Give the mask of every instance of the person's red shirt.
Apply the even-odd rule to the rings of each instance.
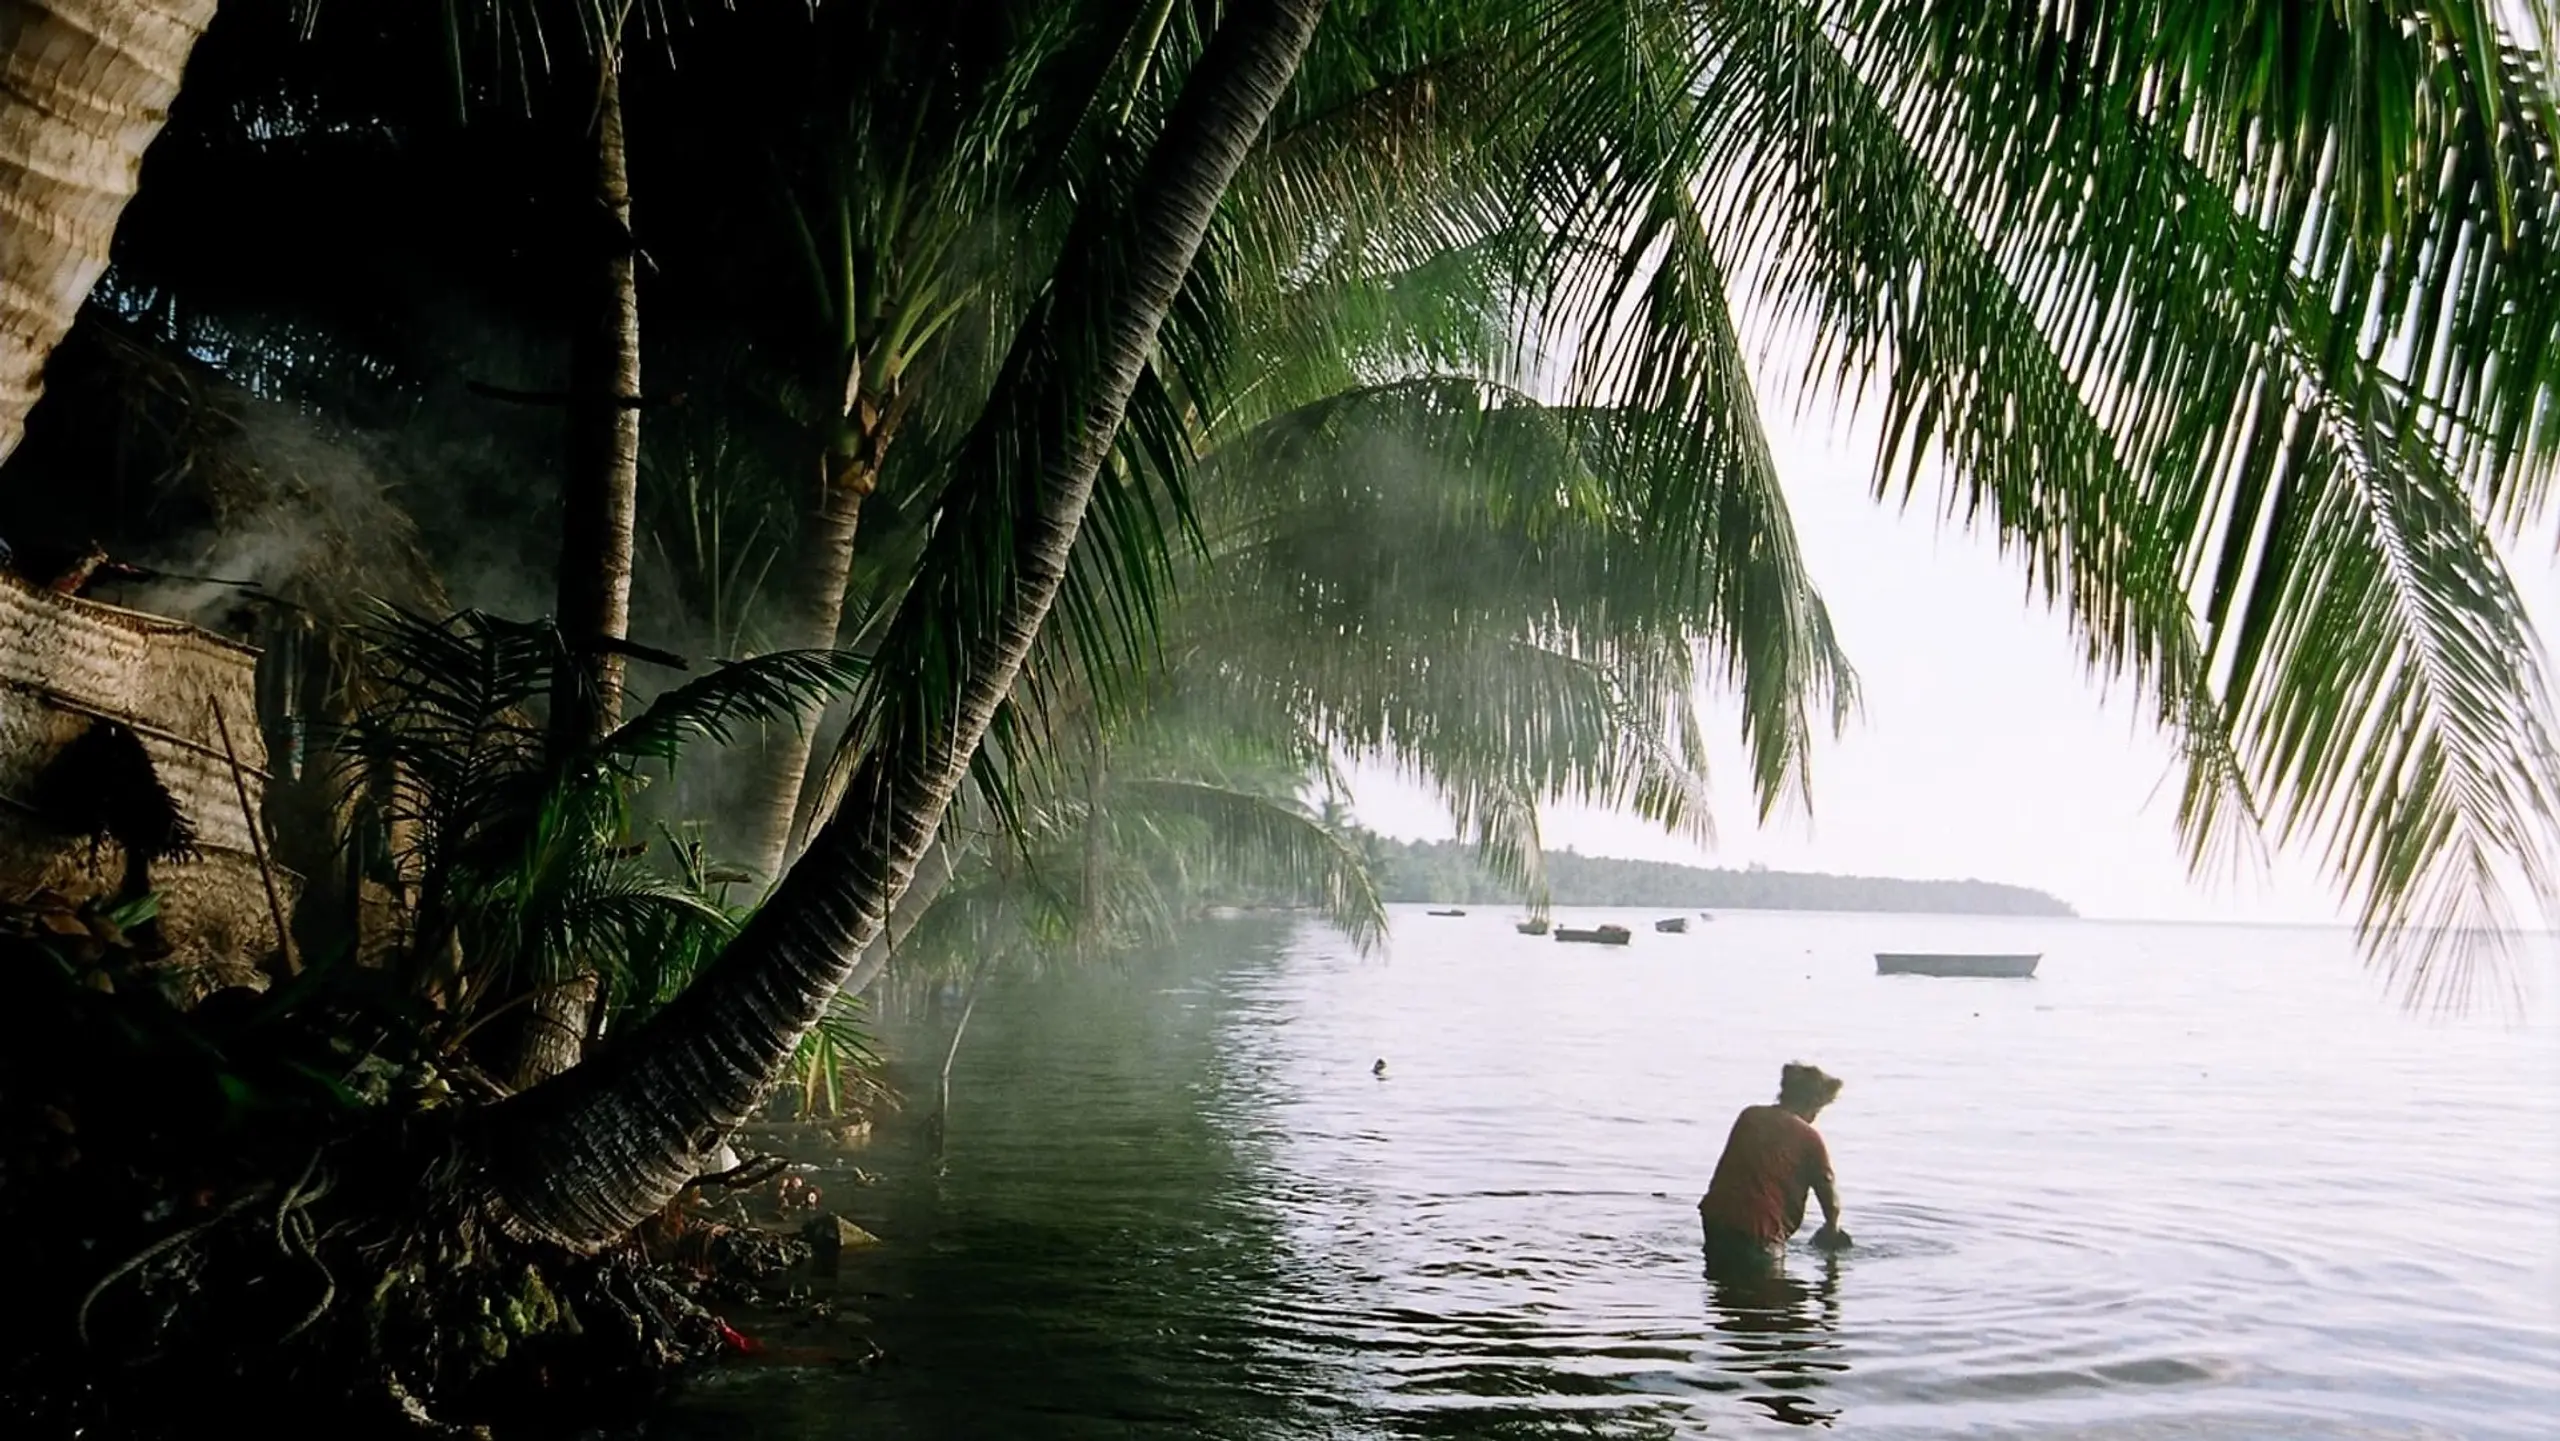
[[[1822,1137],[1812,1125],[1784,1108],[1773,1104],[1748,1107],[1738,1115],[1699,1210],[1706,1225],[1746,1235],[1763,1244],[1781,1244],[1801,1226],[1809,1190],[1830,1175],[1830,1163]]]

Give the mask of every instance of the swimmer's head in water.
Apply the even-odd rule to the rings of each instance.
[[[1809,1064],[1791,1061],[1782,1068],[1778,1104],[1809,1119],[1836,1098],[1844,1082]]]

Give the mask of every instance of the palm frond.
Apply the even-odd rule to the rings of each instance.
[[[1383,941],[1386,925],[1384,909],[1362,854],[1345,837],[1295,803],[1226,786],[1179,778],[1137,778],[1112,780],[1106,793],[1109,823],[1117,835],[1140,830],[1206,862],[1224,882],[1278,890],[1314,906],[1364,953]]]
[[[1704,595],[1695,563],[1647,543],[1643,508],[1657,491],[1645,468],[1668,452],[1641,443],[1644,415],[1554,408],[1472,382],[1431,378],[1338,395],[1255,428],[1212,460],[1229,499],[1213,536],[1217,558],[1183,624],[1182,654],[1201,682],[1300,723],[1354,754],[1473,776],[1469,789],[1500,773],[1529,796],[1635,808],[1662,823],[1708,834],[1693,651],[1722,653],[1746,690],[1746,728],[1781,737],[1783,764],[1760,776],[1764,806],[1797,778],[1814,705],[1836,724],[1855,692],[1821,606],[1785,548],[1758,539],[1732,546],[1750,580],[1738,615]],[[1771,616],[1794,629],[1771,638]]]
[[[502,968],[522,984],[553,984],[588,970],[600,971],[630,998],[644,1005],[665,999],[660,986],[685,972],[667,961],[676,956],[696,958],[715,949],[734,932],[734,920],[712,902],[683,885],[632,866],[598,866],[566,861],[532,868],[473,891],[461,925],[466,951],[480,966]]]
[[[879,1079],[886,1065],[872,1044],[864,1005],[858,996],[840,995],[832,999],[819,1020],[802,1039],[793,1064],[798,1077],[802,1116],[839,1116],[854,1108],[886,1101],[888,1093]]]
[[[1910,484],[1922,453],[1947,455],[1961,480],[1950,502],[1988,514],[2089,636],[2091,663],[2134,673],[2192,738],[2186,821],[2200,853],[2220,813],[2267,811],[2280,838],[2324,837],[2332,873],[2361,900],[2366,936],[2416,990],[2466,984],[2479,941],[2511,920],[2501,875],[2546,899],[2559,778],[2539,649],[2478,512],[2515,493],[2486,479],[2466,495],[2461,474],[2517,464],[2524,451],[2465,430],[2516,404],[2535,408],[2547,335],[2517,351],[2511,334],[2455,315],[2464,304],[2543,314],[2560,269],[2516,251],[2466,280],[2453,235],[2403,236],[2424,218],[2356,209],[2357,179],[2282,178],[2283,204],[2215,176],[2212,144],[2105,109],[2106,93],[2082,93],[2118,154],[2057,146],[2076,186],[2059,188],[2044,155],[1985,139],[2036,108],[1993,86],[1982,104],[1891,36],[1845,41],[1811,7],[1736,24],[1719,78],[1722,114],[1757,115],[1766,148],[1729,154],[1718,185],[1733,225],[1778,262],[1761,279],[1818,337],[1816,360],[1841,382],[1882,373],[1888,444]],[[2414,323],[2526,389],[2515,398],[2423,389],[2425,377],[2393,368]],[[2380,256],[2411,242],[2432,259],[2394,278]],[[1801,177],[1767,205],[1768,179],[1781,167]],[[1820,132],[1822,147],[1782,150],[1779,137]]]
[[[868,672],[867,658],[843,649],[780,651],[722,665],[702,676],[660,694],[638,715],[623,724],[599,744],[601,750],[614,756],[670,760],[689,742],[703,740],[724,744],[733,739],[739,726],[799,719],[811,710],[855,689]]]

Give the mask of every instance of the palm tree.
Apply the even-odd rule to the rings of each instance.
[[[1336,757],[1397,764],[1439,790],[1482,857],[1542,909],[1537,808],[1564,801],[1634,812],[1705,839],[1711,834],[1697,652],[1720,653],[1717,611],[1648,544],[1635,506],[1658,482],[1621,469],[1638,416],[1553,408],[1460,376],[1427,374],[1329,395],[1261,421],[1207,455],[1197,477],[1205,553],[1181,567],[1155,672],[1115,698],[1045,687],[1040,730],[1087,737],[1070,755],[1009,757],[997,789],[1011,802],[1005,822],[957,829],[951,874],[916,880],[900,907],[925,902],[902,945],[902,971],[965,963],[974,972],[1020,948],[1157,936],[1192,903],[1253,893],[1310,903],[1363,946],[1377,937],[1375,884],[1342,816],[1308,813],[1298,796],[1339,790]],[[1795,563],[1783,512],[1762,519],[1768,541],[1750,558],[1797,628],[1746,615],[1751,631],[1796,642],[1764,645],[1740,663],[1790,665],[1813,682],[1740,687],[1791,762],[1758,786],[1764,808],[1800,786],[1807,705],[1843,716],[1853,692],[1818,598]],[[877,976],[869,955],[849,985]],[[1265,395],[1288,383],[1266,372]]]
[[[1079,188],[1092,180],[1096,147],[1154,93],[1154,56],[1175,29],[1171,7],[1049,7],[1012,14],[954,9],[929,15],[847,4],[813,16],[808,46],[821,57],[796,84],[829,96],[832,106],[800,106],[784,124],[752,112],[725,115],[707,150],[772,150],[780,198],[775,217],[725,236],[704,262],[732,275],[701,321],[707,333],[734,335],[741,307],[775,318],[767,337],[719,359],[739,404],[787,417],[794,536],[780,549],[761,629],[780,646],[831,646],[845,625],[849,587],[869,600],[907,578],[894,544],[856,581],[856,542],[872,499],[886,486],[894,503],[931,505],[949,447],[981,408],[1006,336],[1051,268]],[[768,736],[752,764],[742,860],[768,879],[782,874],[803,817],[818,716]],[[769,51],[739,56],[760,84],[771,85]]]
[[[806,440],[812,483],[793,487],[802,498],[796,536],[780,568],[768,629],[782,647],[827,648],[838,641],[864,505],[881,485],[893,447],[926,394],[945,398],[944,412],[963,413],[987,380],[975,374],[1004,318],[1018,313],[1040,240],[1001,235],[996,216],[1024,212],[1022,176],[1041,146],[1020,124],[1018,106],[1055,48],[1036,34],[984,58],[992,73],[954,81],[952,24],[970,23],[958,10],[941,22],[870,23],[876,38],[854,49],[859,72],[842,120],[824,124],[782,199],[789,297],[768,303],[805,318],[787,331],[798,340],[772,386]],[[820,717],[808,713],[766,739],[756,759],[746,798],[752,812],[742,860],[759,875],[777,880],[785,869]]]
[[[550,702],[554,744],[567,751],[609,735],[622,717],[625,666],[620,644],[629,640],[641,439],[641,343],[638,262],[620,75],[630,0],[587,7],[583,0],[577,11],[591,32],[596,80],[593,120],[595,156],[592,286],[584,322],[572,344],[572,373],[564,404],[568,435],[561,491],[561,549],[555,576],[555,615],[579,662],[558,671]],[[536,993],[511,1082],[533,1085],[576,1064],[596,1023],[601,973],[591,965]]]
[[[1222,106],[1186,100],[1156,151],[1179,204],[1106,171],[959,460],[856,726],[856,766],[813,851],[699,987],[612,1061],[486,1118],[494,1183],[525,1230],[586,1245],[644,1211],[771,1075],[882,924],[1055,603],[1060,657],[1096,676],[1157,658],[1155,603],[1195,509],[1189,448],[1269,417],[1222,384],[1240,279],[1350,287],[1507,239],[1512,263],[1493,293],[1521,323],[1519,387],[1593,415],[1587,444],[1623,447],[1654,486],[1624,502],[1655,560],[1744,626],[1717,657],[1744,692],[1821,689],[1786,664],[1740,665],[1790,614],[1759,566],[1778,492],[1745,359],[1749,338],[1783,340],[1807,390],[1873,404],[1889,441],[1880,495],[1937,486],[1948,510],[1993,529],[2082,633],[2091,666],[2133,679],[2189,748],[2183,821],[2200,862],[2256,830],[2319,841],[2378,942],[2457,961],[2502,917],[2506,878],[2547,895],[2556,768],[2538,649],[2493,544],[2542,516],[2553,472],[2560,295],[2549,45],[2516,38],[2485,5],[2388,0],[2275,10],[2108,0],[2073,6],[1790,0],[1741,7],[1648,0],[1482,0],[1444,6],[1343,6],[1284,100],[1240,84],[1277,113],[1269,143]],[[1211,43],[1233,53],[1311,10],[1237,12]],[[1764,798],[1802,753],[1784,726],[1752,737]],[[1195,267],[1207,206],[1235,206]],[[1112,110],[1138,136],[1159,123],[1145,103]],[[1203,62],[1184,94],[1246,72]],[[2433,965],[2410,974],[2456,984],[2472,967]]]
[[[573,372],[564,405],[569,434],[562,490],[562,542],[556,577],[558,620],[583,660],[564,675],[552,705],[554,726],[565,745],[585,743],[610,730],[621,716],[624,661],[614,643],[628,641],[641,439],[641,362],[638,263],[621,87],[626,2],[603,5],[594,17],[596,94],[592,121],[595,151],[593,273],[585,323],[573,341]]]
[[[12,0],[0,16],[0,460],[15,449],[41,386],[42,369],[107,265],[109,242],[137,183],[143,153],[165,122],[189,54],[214,15],[213,0]]]
[[[2543,894],[2556,774],[2538,656],[2482,516],[2531,514],[2549,484],[2560,267],[2551,264],[2551,85],[2540,61],[2471,7],[2312,13],[2300,27],[2215,32],[2192,11],[2132,4],[2009,13],[1987,25],[1968,7],[1789,4],[1698,8],[1588,2],[1475,11],[1487,24],[1439,55],[1398,52],[1413,74],[1501,94],[1509,117],[1490,148],[1546,238],[1518,299],[1535,318],[1578,330],[1570,381],[1665,421],[1626,443],[1691,461],[1657,471],[1699,486],[1769,473],[1729,292],[1746,288],[1805,335],[1813,382],[1881,394],[1893,486],[1914,486],[1924,458],[1949,462],[1952,504],[1994,526],[2086,636],[2092,663],[2131,674],[2190,741],[2186,823],[2200,855],[2249,817],[2334,836],[2333,865],[2366,898],[2368,926],[2446,955],[2499,917],[2496,869],[2513,862]],[[955,496],[884,648],[879,675],[902,677],[860,713],[861,763],[813,848],[722,960],[643,1039],[488,1118],[492,1186],[516,1228],[569,1245],[596,1245],[651,1209],[752,1102],[894,904],[1060,590],[1109,434],[1181,278],[1159,268],[1195,244],[1218,197],[1279,88],[1300,45],[1311,9],[1283,6],[1231,18],[1188,84],[1149,178],[1186,182],[1123,213],[1122,270],[1088,225],[965,454],[967,474],[1014,478]],[[1108,514],[1085,590],[1064,595],[1080,650],[1125,633],[1149,563]],[[1342,205],[1301,212],[1320,248],[1348,235],[1354,177],[1312,166],[1292,183]],[[1103,349],[1077,350],[1058,295],[1122,303]],[[2380,102],[2337,104],[2338,86],[2305,82],[2334,54]],[[1698,508],[1694,488],[1644,497],[1643,518]],[[1241,113],[1197,98],[1230,83],[1258,98]],[[1055,463],[1055,489],[1020,484],[1023,463]],[[1746,525],[1714,536],[1746,554],[1762,539]],[[1436,216],[1482,213],[1466,186]],[[1388,124],[1360,97],[1345,124]]]
[[[581,1250],[611,1241],[666,1204],[724,1135],[751,1112],[828,1005],[929,847],[987,729],[1012,688],[1066,579],[1080,524],[1127,404],[1229,184],[1291,79],[1323,7],[1322,0],[1265,0],[1233,7],[1213,35],[1124,202],[1091,206],[1068,243],[1057,280],[1017,340],[994,399],[954,467],[971,482],[949,505],[920,577],[876,663],[914,681],[860,717],[869,745],[841,806],[738,941],[641,1036],[492,1112],[483,1131],[486,1181],[501,1220],[522,1234]]]
[[[1711,835],[1697,652],[1724,657],[1762,759],[1753,776],[1763,813],[1803,785],[1806,745],[1817,718],[1846,719],[1852,686],[1775,495],[1733,475],[1689,519],[1707,533],[1667,545],[1647,531],[1643,502],[1672,482],[1643,468],[1671,451],[1636,444],[1653,422],[1635,410],[1546,406],[1501,381],[1508,321],[1486,287],[1501,248],[1476,247],[1404,273],[1264,287],[1238,312],[1236,402],[1201,395],[1191,474],[1198,552],[1176,565],[1151,676],[1138,684],[1083,685],[1066,639],[1053,631],[1032,667],[1050,680],[1013,697],[1034,732],[1086,737],[1069,757],[1010,747],[980,797],[1002,816],[945,837],[942,864],[913,881],[898,908],[918,937],[968,935],[983,954],[986,925],[954,930],[935,907],[945,883],[963,907],[1020,915],[1031,938],[1152,931],[1197,885],[1155,882],[1189,855],[1220,858],[1222,882],[1312,899],[1357,939],[1370,925],[1351,897],[1373,889],[1334,825],[1314,826],[1293,799],[1311,785],[1337,790],[1336,756],[1400,765],[1438,790],[1481,857],[1543,907],[1537,807],[1563,801],[1634,811],[1705,840]],[[1276,767],[1289,784],[1235,787],[1227,773],[1240,754]],[[889,946],[876,937],[848,984],[858,990],[882,974]],[[1757,537],[1750,546],[1717,546],[1717,528]],[[1712,571],[1664,558],[1707,555]]]

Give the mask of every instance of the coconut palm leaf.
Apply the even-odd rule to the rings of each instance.
[[[2544,314],[2556,273],[2533,234],[2489,263],[2455,264],[2456,235],[2361,204],[2352,175],[2324,192],[2307,176],[2282,181],[2289,201],[2240,204],[2212,174],[2216,152],[2121,119],[2108,122],[2148,165],[2093,168],[2080,196],[2063,195],[2014,147],[1986,160],[1982,128],[2025,112],[1947,102],[1917,50],[1839,41],[1812,7],[1788,16],[1733,30],[1720,114],[1772,114],[1771,129],[1830,136],[1818,150],[1737,152],[1710,184],[1761,248],[1786,257],[1763,281],[1825,338],[1814,353],[1836,378],[1884,373],[1888,446],[1907,468],[1932,451],[1958,464],[1951,503],[1989,514],[2090,636],[2092,663],[2132,672],[2204,740],[2191,750],[2284,838],[2322,836],[2333,873],[2361,901],[2366,932],[2415,990],[2466,984],[2477,941],[2511,919],[2502,875],[2547,898],[2556,767],[2538,647],[2479,515],[2529,481],[2532,448],[2498,408],[2544,406],[2548,342],[2459,319],[2465,305]],[[2416,324],[2522,390],[2504,401],[2458,378],[2438,390],[2388,362]],[[2391,276],[2372,259],[2401,244],[2435,257],[2424,271]],[[2519,479],[2462,488],[2464,464],[2526,467]],[[1802,176],[1772,206],[1743,198],[1790,165]],[[2187,820],[2200,846],[2216,815],[2193,778]],[[2508,189],[2519,199],[2551,192],[2548,173]]]
[[[1126,847],[1136,834],[1194,856],[1224,882],[1277,890],[1316,908],[1364,953],[1383,941],[1386,916],[1363,857],[1343,834],[1293,802],[1209,782],[1172,778],[1112,780],[1102,798],[1116,847]]]
[[[1786,547],[1767,543],[1784,521],[1760,510],[1767,493],[1741,485],[1746,520],[1727,524],[1743,541],[1727,547],[1750,582],[1719,586],[1742,602],[1738,619],[1702,597],[1696,569],[1646,545],[1642,509],[1655,487],[1640,469],[1666,452],[1627,441],[1644,417],[1549,407],[1475,384],[1435,379],[1339,395],[1260,427],[1214,461],[1233,500],[1186,647],[1204,658],[1204,680],[1243,687],[1355,754],[1449,775],[1471,794],[1508,775],[1511,789],[1539,799],[1637,807],[1656,820],[1708,834],[1693,650],[1722,651],[1748,688],[1757,656],[1777,655],[1787,677],[1761,686],[1745,717],[1800,748],[1818,704],[1835,723],[1855,693],[1821,607]],[[1801,749],[1761,777],[1764,807],[1801,768]],[[1740,649],[1737,630],[1768,631],[1793,628],[1779,643]]]
[[[885,1063],[872,1045],[862,1000],[850,994],[836,996],[804,1039],[793,1063],[798,1075],[802,1116],[839,1116],[854,1107],[887,1101],[887,1092],[878,1080]]]
[[[2279,835],[2363,835],[2332,857],[2417,854],[2377,846],[2384,829],[2450,838],[2432,853],[2447,875],[2484,875],[2477,856],[2521,840],[2547,852],[2548,772],[2538,677],[2479,535],[2446,590],[2488,597],[2458,626],[2397,604],[2395,654],[2447,653],[2471,693],[2453,698],[2443,677],[2409,712],[2485,820],[2478,845],[2459,837],[2451,802],[2390,822],[2381,800],[2296,823],[2310,793],[2393,787],[2387,763],[2289,768],[2250,695],[2309,684],[2322,659],[2275,678],[2243,676],[2212,594],[2244,595],[2266,571],[2263,528],[2282,483],[2240,479],[2254,453],[2266,477],[2333,473],[2388,501],[2379,465],[2327,460],[2388,447],[2394,464],[2468,485],[2477,506],[2509,514],[2546,474],[2551,300],[2547,71],[2454,7],[2351,5],[2246,9],[2255,45],[2329,55],[2360,31],[2394,31],[2358,73],[2425,113],[2400,119],[2285,82],[2259,94],[2246,67],[2188,80],[2197,37],[2242,17],[2219,6],[1690,6],[1570,0],[1444,9],[1451,64],[1513,68],[1498,114],[1471,113],[1474,173],[1505,176],[1521,219],[1552,237],[1507,291],[1534,323],[1527,345],[1561,348],[1567,398],[1676,422],[1641,438],[1663,456],[1653,518],[1695,517],[1693,478],[1767,472],[1732,294],[1765,334],[1806,355],[1809,388],[1880,408],[1889,445],[1878,488],[1910,494],[1925,459],[1946,462],[1948,513],[1991,526],[2044,594],[2081,624],[2091,665],[2136,679],[2190,758],[2180,817],[2200,864],[2265,815]],[[2367,932],[2442,939],[2495,919],[2494,898],[2468,914],[2412,902],[2417,873],[2340,865],[2341,884],[2367,899]],[[1384,105],[1404,155],[1445,155],[1456,106]],[[2466,546],[2441,523],[2368,504],[2367,537],[2418,525],[2431,558]],[[2350,751],[2383,686],[2307,734]],[[1753,746],[1764,801],[1800,743],[1781,733]],[[2330,440],[2295,446],[2287,416],[2327,408]],[[1695,556],[1747,547],[1748,522],[1704,534]],[[2365,179],[2310,164],[2334,146]],[[2522,716],[2501,733],[2453,714]],[[2429,572],[2403,564],[2411,603]],[[2396,184],[2416,200],[2366,205]]]
[[[611,756],[672,761],[687,744],[700,740],[725,745],[744,727],[784,720],[797,721],[858,686],[868,671],[868,659],[845,650],[797,650],[776,652],[723,664],[705,675],[659,694],[646,708],[599,743],[600,751]]]
[[[602,977],[608,1009],[640,1015],[666,1000],[735,927],[692,863],[670,876],[630,843],[632,795],[640,762],[673,763],[689,742],[725,739],[738,725],[763,721],[848,689],[862,673],[860,660],[839,652],[785,652],[727,665],[658,696],[647,709],[595,746],[561,751],[536,712],[568,655],[555,627],[466,612],[437,622],[385,605],[365,634],[369,701],[340,749],[352,793],[373,807],[393,838],[392,871],[404,879],[416,920],[409,964],[422,975],[445,964],[448,942],[464,968],[445,980],[454,1030],[468,1034],[474,1014],[589,972]]]

